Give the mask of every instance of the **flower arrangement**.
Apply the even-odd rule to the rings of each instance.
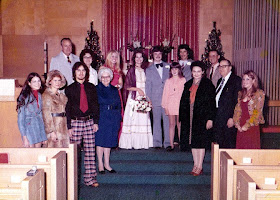
[[[134,108],[137,112],[146,113],[150,111],[151,111],[152,106],[148,98],[149,97],[143,96],[137,96],[135,100],[135,103]]]

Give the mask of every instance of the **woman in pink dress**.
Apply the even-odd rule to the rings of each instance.
[[[242,89],[239,93],[238,102],[235,108],[233,118],[235,126],[238,129],[236,143],[236,149],[260,149],[260,133],[259,124],[264,124],[264,119],[262,111],[263,111],[263,107],[265,98],[265,94],[263,90],[259,89],[258,82],[258,78],[255,72],[250,70],[243,73],[242,85]]]
[[[170,69],[170,77],[165,83],[162,99],[162,106],[165,110],[165,114],[168,115],[169,119],[169,127],[170,143],[171,147],[170,151],[174,150],[174,144],[175,126],[177,123],[179,141],[180,139],[180,128],[181,126],[179,120],[179,109],[180,101],[186,80],[183,75],[180,64],[176,62],[173,62]]]

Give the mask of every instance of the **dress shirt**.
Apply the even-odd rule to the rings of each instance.
[[[157,69],[156,64],[158,64],[163,63],[161,62],[159,63],[154,63],[155,66],[162,80],[163,68],[164,67],[158,67]]]
[[[216,101],[216,108],[218,108],[218,105],[219,99],[223,90],[223,89],[225,86],[229,78],[232,73],[231,70],[228,75],[224,78],[225,80],[222,87],[218,93],[216,95],[216,99],[215,97]],[[221,83],[220,81],[220,83],[217,87],[217,89],[218,89]]]
[[[74,82],[69,86],[65,89],[65,93],[68,98],[68,101],[66,106],[67,126],[68,129],[71,129],[71,118],[74,117],[85,117],[90,115],[93,116],[94,124],[98,124],[99,118],[99,109],[97,93],[96,89],[94,85],[88,82],[83,82],[84,86],[87,97],[88,105],[88,109],[84,114],[80,109],[80,91],[81,91],[80,87],[80,83],[76,82]]]

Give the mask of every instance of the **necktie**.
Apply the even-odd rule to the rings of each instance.
[[[162,67],[163,67],[163,63],[159,63],[161,64],[156,64],[156,66],[157,68]]]
[[[213,66],[211,67],[210,80],[212,80],[213,73],[214,71],[214,67]]]
[[[216,93],[217,95],[223,86],[225,79],[223,78],[217,90],[216,89]]]
[[[88,105],[86,93],[84,88],[84,84],[80,84],[81,89],[80,94],[80,109],[84,114],[88,109]]]
[[[67,60],[71,65],[71,60],[70,60],[69,56],[67,56]]]

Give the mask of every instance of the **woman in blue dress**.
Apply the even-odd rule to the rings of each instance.
[[[95,140],[96,138],[96,148],[98,160],[98,166],[100,174],[104,174],[105,170],[111,173],[116,173],[116,171],[112,169],[109,162],[110,160],[110,152],[112,147],[117,147],[118,143],[118,133],[120,128],[121,118],[121,103],[118,91],[118,89],[110,84],[113,77],[113,72],[108,68],[100,68],[98,75],[100,82],[97,87],[98,99],[100,110],[99,129],[96,133]],[[104,165],[103,162],[103,155],[104,157]]]
[[[41,80],[40,76],[36,73],[33,72],[28,75],[21,92],[17,100],[18,124],[19,129],[22,137],[24,147],[42,147],[42,144],[47,144],[47,139],[45,131],[43,119],[42,114],[42,99],[41,95],[42,87]]]

